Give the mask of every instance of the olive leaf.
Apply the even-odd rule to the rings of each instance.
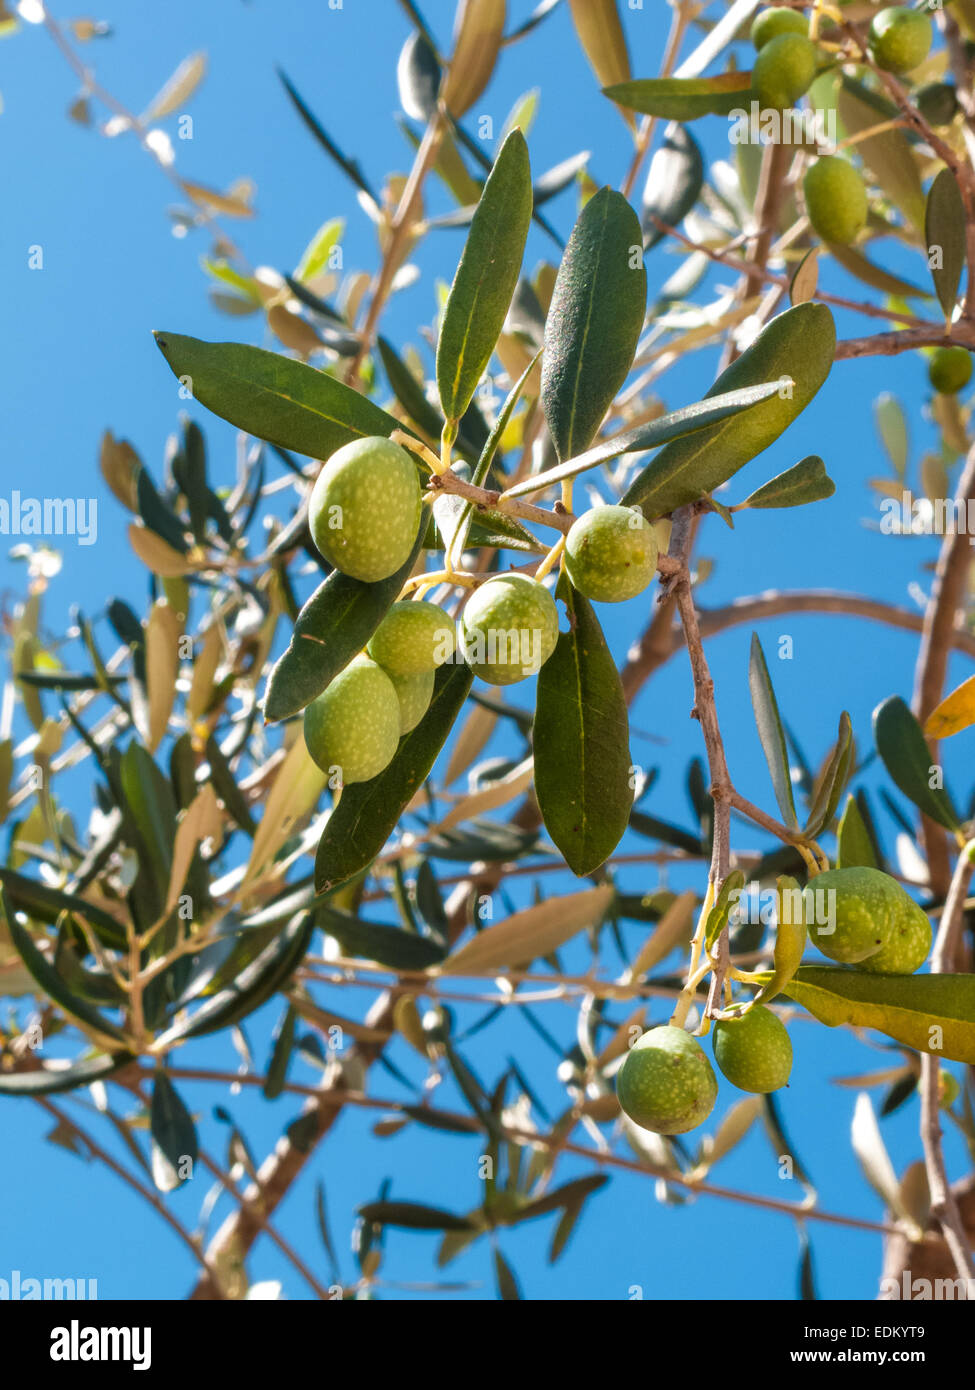
[[[601,86],[627,82],[631,75],[630,58],[616,0],[569,0],[569,7],[579,41]]]
[[[329,907],[319,910],[318,921],[323,931],[336,939],[345,955],[360,957],[394,969],[408,971],[422,971],[440,963],[445,955],[445,948],[433,940],[395,927],[366,921]]]
[[[808,456],[758,489],[734,510],[749,508],[754,509],[785,508],[802,505],[831,497],[835,492],[835,484],[826,472],[823,460],[817,456]]]
[[[807,940],[807,929],[802,906],[801,890],[796,880],[788,876],[779,876],[776,881],[776,936],[773,954],[773,967],[770,978],[765,982],[753,999],[753,1004],[768,1002],[784,991],[799,969]]]
[[[455,422],[463,416],[494,351],[518,278],[532,211],[532,191],[528,149],[521,131],[515,128],[506,139],[484,186],[446,304],[437,348],[436,377],[442,407],[447,418]]]
[[[710,114],[727,116],[738,109],[748,110],[750,98],[751,72],[733,72],[709,78],[663,78],[630,80],[604,87],[604,94],[612,100],[629,109],[648,115],[675,121],[686,121]]]
[[[783,391],[747,412],[742,418],[732,417],[667,446],[635,477],[623,499],[625,505],[640,506],[647,518],[659,516],[710,493],[776,440],[809,403],[828,376],[835,351],[835,328],[830,310],[820,303],[802,303],[783,312],[766,326],[747,350],[719,376],[704,400],[741,388],[781,379]]]
[[[446,975],[482,974],[507,967],[522,965],[549,954],[582,930],[600,924],[612,902],[614,891],[611,885],[605,884],[565,897],[550,898],[534,906],[515,913],[503,921],[478,933],[473,939],[450,954],[440,967],[440,973]]]
[[[914,152],[902,129],[886,129],[857,142],[856,149],[882,189],[919,233],[923,230],[925,205],[920,175]],[[848,135],[857,135],[880,124],[897,118],[898,112],[889,101],[873,92],[856,79],[844,75],[837,96],[837,105],[840,118]]]
[[[209,342],[175,333],[157,332],[154,337],[173,373],[188,384],[195,400],[217,415],[250,434],[273,445],[318,459],[325,459],[340,446],[361,436],[388,435],[402,424],[358,392],[324,372],[280,354],[241,344]]]
[[[193,1171],[198,1155],[198,1142],[193,1119],[166,1073],[160,1070],[155,1073],[150,1108],[151,1157],[153,1181],[161,1192],[173,1191],[194,1175]]]
[[[626,830],[633,800],[627,707],[618,671],[591,604],[564,579],[558,591],[567,608],[570,629],[559,634],[555,651],[539,672],[533,741],[536,795],[547,831],[577,877],[594,871],[613,852]]]
[[[401,591],[415,564],[422,545],[423,523],[410,555],[401,568],[387,579],[374,583],[365,583],[335,570],[316,590],[298,614],[288,647],[275,664],[268,679],[264,708],[265,722],[276,722],[298,713],[327,688],[330,683],[364,647]]]
[[[874,1029],[921,1052],[932,1053],[945,1060],[975,1063],[975,975],[888,975],[832,966],[802,966],[783,991],[820,1021],[832,1027],[844,1024]]]
[[[535,474],[505,490],[506,497],[514,498],[535,492],[610,461],[623,454],[646,451],[693,434],[710,426],[750,410],[778,394],[782,388],[781,382],[776,381],[736,390],[666,413],[647,423],[599,442],[581,454],[540,473]]]
[[[960,830],[960,822],[946,790],[941,785],[932,785],[932,774],[941,775],[941,769],[933,762],[923,731],[902,697],[892,696],[878,706],[873,715],[874,734],[878,752],[895,785],[925,814],[950,831]]]
[[[745,884],[745,876],[742,870],[736,868],[728,874],[722,883],[714,903],[708,914],[705,926],[705,947],[709,953],[728,923],[731,912],[737,904],[739,896]]]
[[[812,800],[804,830],[806,836],[812,838],[821,833],[831,822],[846,784],[852,771],[855,754],[850,717],[844,710],[840,717],[837,739],[828,759]]]
[[[752,634],[749,668],[749,685],[754,713],[761,743],[770,772],[777,803],[786,823],[793,827],[799,826],[795,808],[786,739],[765,657],[757,634]]]
[[[957,298],[966,251],[966,219],[963,201],[954,174],[946,167],[935,177],[928,194],[925,212],[925,241],[929,266],[940,305],[945,315],[946,321],[950,324]]]
[[[317,851],[315,870],[316,890],[321,893],[345,883],[372,862],[394,830],[403,811],[426,780],[472,685],[473,673],[465,664],[449,664],[439,668],[429,710],[416,728],[401,739],[397,752],[388,767],[371,781],[345,787],[338,806],[327,820]]]
[[[642,223],[647,251],[654,248],[668,234],[657,225],[658,221],[676,227],[696,203],[704,182],[704,162],[701,150],[693,136],[679,123],[673,122],[665,129],[662,143],[653,156],[644,188],[642,206]]]
[[[646,304],[646,276],[642,251],[643,239],[638,217],[622,195],[605,186],[590,199],[577,220],[560,265],[545,328],[541,399],[546,420],[560,462],[571,458],[589,446],[609,406],[630,370],[644,319]]]
[[[105,1079],[134,1060],[131,1054],[122,1052],[111,1054],[102,1054],[67,1065],[45,1063],[37,1070],[8,1073],[0,1071],[0,1095],[33,1097],[74,1090]]]
[[[838,827],[837,836],[838,847],[837,860],[837,868],[862,867],[879,868],[876,854],[870,832],[863,818],[855,795],[850,794]]]
[[[506,15],[506,0],[460,0],[456,14],[453,49],[442,91],[443,102],[453,116],[458,119],[476,102],[485,89],[493,73],[501,48]]]
[[[971,726],[975,721],[975,676],[971,676],[941,701],[928,717],[923,730],[926,736],[935,739],[947,738]]]

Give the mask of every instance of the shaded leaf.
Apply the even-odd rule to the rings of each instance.
[[[592,606],[564,580],[558,589],[569,614],[570,630],[559,634],[555,651],[539,672],[533,740],[536,794],[546,829],[575,875],[581,876],[598,868],[617,846],[627,828],[633,797],[627,707],[619,675]]]
[[[317,589],[298,614],[288,646],[269,674],[264,704],[265,722],[276,722],[298,713],[316,698],[364,647],[401,591],[415,564],[422,545],[423,523],[410,555],[401,568],[388,578],[376,583],[363,583],[335,569]]]
[[[150,1112],[150,1129],[152,1141],[151,1165],[153,1179],[157,1188],[163,1192],[173,1191],[194,1175],[193,1171],[198,1155],[198,1142],[194,1122],[167,1074],[160,1070],[154,1075]]]
[[[427,778],[471,687],[473,674],[465,664],[449,664],[439,668],[430,707],[418,726],[403,738],[390,765],[373,780],[345,787],[338,805],[326,823],[316,856],[315,879],[318,893],[341,885],[370,864],[394,830],[403,811]]]
[[[960,829],[960,822],[945,788],[931,784],[933,774],[940,774],[941,769],[934,763],[920,726],[902,697],[892,696],[878,706],[873,715],[874,733],[878,752],[895,785],[923,812],[951,832]]]
[[[668,234],[656,225],[655,219],[676,227],[696,203],[704,182],[704,161],[700,148],[691,133],[676,121],[665,128],[663,142],[652,158],[643,194],[642,219],[647,251],[656,246]]]
[[[446,954],[444,947],[433,940],[402,929],[366,921],[327,907],[319,910],[318,919],[321,929],[339,942],[344,955],[358,956],[398,970],[411,971],[422,971],[441,962]]]
[[[951,170],[944,168],[935,178],[928,193],[925,215],[925,241],[929,265],[939,301],[947,322],[951,321],[958,293],[966,251],[966,221],[964,205],[956,180]]]

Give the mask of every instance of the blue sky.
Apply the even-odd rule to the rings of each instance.
[[[103,140],[65,116],[78,84],[44,32],[26,27],[0,47],[7,198],[0,233],[4,277],[3,402],[5,490],[98,498],[98,543],[64,546],[65,568],[47,596],[46,621],[57,631],[74,603],[98,619],[116,593],[140,604],[147,576],[125,541],[126,515],[101,482],[96,458],[103,429],[130,440],[156,475],[182,405],[150,329],[261,343],[259,320],[227,318],[211,308],[199,259],[210,248],[198,233],[177,240],[165,213],[174,191],[132,139]],[[249,261],[290,271],[325,218],[347,217],[346,265],[375,268],[375,237],[350,188],[300,126],[273,71],[280,64],[332,134],[377,184],[389,168],[407,171],[411,153],[396,128],[395,64],[409,26],[394,0],[346,0],[340,10],[311,0],[109,3],[97,10],[115,34],[84,49],[105,88],[140,110],[187,53],[208,50],[210,72],[191,105],[195,138],[176,145],[180,173],[217,188],[245,175],[256,181],[256,218],[234,228]],[[936,440],[926,412],[926,373],[918,355],[843,362],[799,423],[734,481],[733,500],[811,452],[822,454],[838,488],[831,501],[794,512],[745,515],[733,533],[711,518],[698,549],[715,563],[699,599],[707,607],[770,588],[835,587],[916,607],[911,588],[936,556],[936,542],[885,537],[863,525],[873,506],[866,479],[886,471],[872,419],[872,403],[883,390],[898,393],[911,417],[911,467]],[[798,1246],[788,1218],[704,1197],[678,1208],[657,1204],[648,1180],[620,1173],[593,1199],[565,1257],[550,1269],[537,1226],[503,1234],[502,1244],[529,1298],[625,1298],[635,1284],[650,1298],[795,1297]],[[4,1102],[0,1182],[10,1194],[0,1229],[0,1270],[97,1278],[103,1297],[179,1297],[192,1280],[192,1260],[154,1215],[102,1169],[41,1141],[51,1121],[31,1104]],[[825,756],[843,707],[851,713],[862,756],[870,749],[870,711],[889,694],[911,695],[915,639],[852,619],[780,618],[760,628],[782,708],[814,766]],[[492,114],[497,131],[519,95],[539,84],[544,91],[529,146],[536,172],[588,148],[595,180],[619,184],[628,163],[627,136],[617,111],[599,95],[563,5],[534,38],[509,50],[478,110]],[[347,1240],[355,1208],[391,1176],[394,1195],[465,1209],[476,1202],[476,1143],[410,1131],[382,1142],[370,1136],[374,1114],[349,1111],[310,1162],[311,1177],[323,1180],[345,1277],[354,1271]],[[819,1187],[822,1208],[880,1219],[880,1204],[860,1175],[845,1138],[856,1092],[835,1088],[832,1077],[885,1066],[885,1054],[800,1018],[792,1028],[798,1063],[781,1107],[787,1128]],[[700,752],[687,664],[678,657],[655,678],[634,710],[633,759],[662,768],[648,810],[691,825],[683,784],[688,759]],[[747,691],[748,628],[735,628],[708,646],[733,776],[744,796],[773,809]],[[810,1227],[823,1297],[872,1297],[881,1265],[878,1237],[817,1224]],[[463,1053],[490,1085],[513,1051],[557,1108],[556,1057],[517,1018],[474,1036]],[[444,230],[417,257],[421,278],[390,307],[383,329],[395,344],[421,344],[416,325],[433,319],[435,278],[451,278],[464,234]],[[778,1182],[771,1148],[757,1131],[715,1171],[716,1182],[795,1201],[797,1185]],[[228,1104],[261,1157],[301,1103],[243,1094]],[[656,72],[670,9],[652,3],[624,15],[636,76]],[[314,1222],[313,1183],[304,1182],[279,1213],[279,1226],[325,1278]],[[391,1280],[430,1279],[435,1238],[389,1232],[384,1272]],[[716,354],[702,351],[666,377],[665,400],[673,408],[701,397],[714,377]],[[231,427],[195,410],[209,440],[212,475],[224,484],[234,477],[235,443]],[[916,1101],[883,1124],[897,1169],[918,1154]],[[483,1242],[449,1268],[448,1277],[480,1282],[468,1297],[493,1297],[489,1252]],[[621,658],[644,618],[640,600],[602,613],[613,648]],[[282,1278],[289,1298],[308,1293],[266,1241],[251,1262],[253,1278]],[[186,1084],[185,1099],[201,1117],[228,1098],[215,1087]],[[678,263],[662,244],[647,258],[651,296]],[[718,119],[694,128],[710,154],[727,152],[726,125]],[[964,805],[967,744],[957,739],[947,774]],[[247,1025],[260,1063],[277,1009],[273,1007]],[[233,1071],[238,1058],[223,1037],[200,1054],[211,1065]],[[565,237],[576,210],[571,191],[546,210]],[[424,11],[445,42],[453,5],[429,0]],[[192,1226],[203,1180],[170,1199]],[[533,228],[525,265],[556,256],[554,245]],[[23,567],[7,560],[0,546],[5,593],[23,592]],[[545,1020],[568,1046],[575,1016],[567,1009]],[[369,1083],[378,1096],[403,1095],[395,1079],[377,1069]],[[823,279],[840,293],[862,297],[844,272],[827,268]],[[653,875],[633,870],[620,881],[630,892],[657,887]],[[202,1128],[206,1146],[222,1157],[223,1131],[207,1119]],[[841,337],[870,331],[866,320],[839,316]],[[749,826],[735,825],[735,844],[745,850],[761,842]],[[781,635],[794,638],[794,660],[771,661]],[[392,1056],[418,1080],[417,1059],[394,1049]],[[920,258],[901,257],[904,274],[923,276]],[[76,785],[73,810],[85,814],[88,789]],[[589,1169],[573,1159],[564,1163],[563,1181]],[[33,246],[43,247],[43,271],[28,268]],[[431,190],[431,209],[448,210],[443,193]],[[520,20],[532,6],[514,0],[508,9]],[[952,685],[971,668],[955,657]],[[293,1078],[311,1083],[314,1073],[296,1065]],[[572,888],[551,876],[551,891]]]

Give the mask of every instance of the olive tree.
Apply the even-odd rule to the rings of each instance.
[[[98,26],[60,23],[32,0],[20,7],[85,79],[78,117],[139,140],[181,192],[180,229],[204,241],[214,304],[276,350],[159,331],[159,392],[176,391],[181,419],[160,475],[109,432],[99,462],[148,578],[148,600],[108,596],[104,621],[77,616],[66,645],[44,637],[45,552],[10,625],[12,693],[2,757],[8,840],[1,880],[0,991],[13,1001],[0,1037],[2,1102],[43,1105],[60,1141],[103,1163],[154,1207],[200,1262],[195,1299],[241,1298],[261,1282],[261,1243],[273,1241],[317,1298],[381,1296],[386,1233],[440,1232],[439,1264],[488,1241],[501,1298],[521,1297],[504,1230],[543,1216],[556,1261],[590,1202],[619,1169],[646,1178],[648,1201],[709,1195],[779,1211],[804,1233],[837,1219],[886,1235],[886,1294],[904,1295],[900,1278],[971,1279],[975,1177],[947,1173],[940,1130],[950,1124],[974,1156],[975,995],[968,895],[975,862],[971,813],[950,796],[939,745],[975,721],[975,677],[946,695],[949,655],[974,652],[968,519],[975,501],[975,451],[964,391],[975,346],[975,5],[877,7],[865,0],[669,4],[654,24],[656,70],[632,69],[622,0],[566,0],[592,79],[578,104],[612,103],[629,164],[620,189],[605,185],[569,130],[563,164],[533,167],[531,93],[494,130],[485,93],[512,45],[538,45],[540,75],[554,0],[521,17],[503,0],[459,0],[451,37],[408,0],[384,8],[412,26],[394,77],[412,167],[374,187],[318,109],[281,74],[294,119],[354,191],[379,244],[374,270],[366,236],[328,220],[289,275],[250,266],[226,228],[248,200],[179,177],[167,134],[203,73],[191,58],[140,118],[99,87],[89,60]],[[712,526],[774,527],[837,492],[816,452],[742,496],[735,475],[790,429],[817,393],[838,400],[849,359],[926,353],[938,448],[925,456],[911,509],[904,411],[891,395],[876,404],[890,471],[874,485],[887,530],[936,530],[941,552],[917,613],[843,589],[746,592],[726,607],[703,608],[697,541]],[[838,707],[836,743],[811,767],[782,717],[760,638],[742,656],[771,787],[762,806],[736,789],[737,742],[720,723],[706,647],[715,633],[801,612],[905,629],[918,638],[912,705],[899,696],[904,670],[859,736]],[[800,1014],[885,1045],[887,1066],[863,1078],[850,1141],[887,1217],[825,1212],[788,1136],[789,1022]],[[336,1255],[321,1194],[300,1190],[343,1110],[374,1113],[376,1145],[423,1127],[434,1164],[472,1153],[469,1209],[452,1212],[415,1200],[408,1170],[360,1204],[353,1267]],[[669,662],[687,665],[687,709],[675,713],[698,823],[688,830],[630,749],[629,711]],[[710,1171],[758,1124],[803,1191],[798,1199],[714,1186]],[[391,299],[413,281],[419,244],[434,246],[444,281],[412,346],[382,332]],[[262,1161],[232,1117],[234,1089],[295,1096],[297,1113]],[[913,1105],[918,1118],[917,1161],[894,1173],[869,1092],[880,1084],[882,1113]],[[325,1251],[292,1250],[274,1224],[287,1194],[317,1211]],[[714,386],[698,401],[675,399],[667,373],[701,349],[721,354]],[[515,1013],[555,1051],[559,1108],[518,1053]],[[485,1028],[505,1038],[495,1073],[477,1075],[464,1043]],[[193,1233],[171,1212],[166,1193],[198,1183],[203,1219]],[[67,772],[91,783],[86,821],[58,791]],[[628,624],[629,653],[618,663],[602,630],[608,610]],[[194,1117],[183,1091],[206,1083],[222,1127]],[[210,1066],[215,1034],[238,1047],[239,1069]],[[708,162],[696,131],[727,132],[726,158]],[[862,773],[876,752],[883,769],[882,812]],[[238,475],[227,477],[224,424],[238,430]],[[915,271],[910,281],[883,265],[884,241]],[[858,299],[831,290],[836,267],[863,286]],[[545,238],[551,254],[527,269],[528,234]],[[800,1286],[815,1297],[807,1245]],[[435,185],[453,210],[428,212]]]

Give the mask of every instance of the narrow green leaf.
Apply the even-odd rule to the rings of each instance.
[[[0,1071],[0,1095],[31,1097],[62,1092],[90,1085],[96,1081],[103,1080],[134,1060],[131,1054],[121,1052],[110,1055],[105,1054],[85,1059],[67,1066],[54,1066],[49,1063],[45,1064],[38,1070],[10,1073]]]
[[[297,913],[284,930],[276,933],[267,945],[236,974],[231,985],[208,998],[193,1015],[184,1015],[156,1041],[157,1050],[163,1051],[190,1037],[203,1036],[237,1023],[262,1004],[290,977],[308,949],[315,925],[315,913]],[[239,959],[247,960],[250,946],[246,936],[228,962],[233,969]]]
[[[944,168],[933,181],[927,197],[925,216],[925,239],[928,261],[939,302],[945,315],[946,321],[950,324],[957,298],[966,251],[966,219],[963,201],[955,177],[949,169]]]
[[[35,920],[53,925],[57,924],[60,914],[66,912],[85,919],[97,937],[106,945],[116,948],[122,948],[128,943],[124,927],[107,912],[75,894],[61,891],[12,869],[0,866],[0,880],[14,908],[23,912]]]
[[[511,389],[483,447],[471,478],[472,485],[485,488],[502,438],[541,353],[540,349]],[[465,549],[469,535],[473,534],[473,504],[458,495],[445,494],[434,502],[433,511],[445,548],[452,547],[455,557]],[[485,515],[490,517],[490,524],[496,524],[501,513],[490,512]],[[503,518],[507,523],[512,518]]]
[[[467,1218],[441,1209],[414,1202],[385,1200],[367,1203],[359,1207],[358,1215],[367,1222],[414,1230],[441,1231],[468,1231],[474,1229],[472,1222]]]
[[[777,395],[782,389],[781,383],[777,381],[737,390],[669,412],[646,424],[598,443],[578,456],[530,477],[506,490],[506,496],[513,498],[538,491],[552,484],[577,475],[626,453],[646,451],[685,437],[747,411]]]
[[[377,343],[384,369],[395,397],[417,427],[434,441],[439,441],[444,421],[439,411],[428,400],[421,385],[387,340],[380,335]]]
[[[494,1261],[499,1297],[504,1301],[521,1301],[522,1297],[517,1280],[513,1270],[498,1247],[494,1248]]]
[[[103,1037],[123,1042],[124,1036],[121,1030],[70,988],[60,973],[35,944],[30,934],[19,922],[8,900],[6,891],[0,886],[0,915],[5,922],[12,942],[28,971],[43,992],[69,1014]]]
[[[919,1051],[934,1054],[944,1059],[975,1064],[975,975],[887,975],[840,967],[802,966],[784,992],[828,1026],[847,1025],[872,1028]]]
[[[315,878],[318,893],[342,885],[372,862],[396,827],[403,810],[424,783],[470,690],[474,674],[465,664],[448,664],[439,668],[431,704],[421,723],[402,739],[391,764],[373,780],[345,787],[338,806],[327,820],[316,855]]]
[[[424,525],[421,520],[420,533],[409,558],[395,575],[376,583],[364,583],[335,570],[317,589],[301,610],[296,620],[288,647],[275,664],[268,679],[264,712],[265,722],[276,722],[296,714],[317,697],[363,648],[374,633],[412,571],[422,545]]]
[[[892,696],[878,706],[873,715],[874,732],[877,749],[890,776],[896,785],[922,812],[951,832],[960,829],[960,822],[946,790],[941,785],[932,785],[932,779],[942,775],[942,769],[934,763],[919,723],[901,697]]]
[[[646,310],[646,274],[642,255],[643,238],[637,215],[622,196],[606,186],[589,200],[576,222],[559,269],[546,323],[541,398],[546,419],[560,462],[572,458],[589,446],[608,408],[630,370]]]
[[[750,495],[741,505],[742,509],[788,508],[826,499],[835,494],[835,484],[826,472],[823,460],[817,456],[809,456],[774,478]]]
[[[817,836],[830,824],[838,806],[840,798],[851,773],[854,756],[851,721],[845,710],[840,717],[837,739],[809,810],[804,832],[810,838]]]
[[[275,446],[323,460],[343,444],[361,436],[388,435],[402,425],[358,392],[325,373],[284,355],[237,343],[214,343],[168,332],[156,332],[156,342],[174,374],[188,385],[197,402],[237,427]]]
[[[741,108],[746,114],[749,109],[751,72],[734,72],[709,78],[689,78],[637,79],[604,87],[604,94],[624,107],[644,114],[675,121],[687,121],[709,114],[728,115]]]
[[[800,966],[807,939],[807,928],[802,907],[801,891],[796,880],[788,876],[779,876],[776,881],[776,938],[773,953],[773,968],[770,977],[755,996],[753,1003],[767,1003],[781,993],[793,978]]]
[[[744,873],[739,869],[735,869],[724,879],[714,904],[709,913],[705,927],[705,947],[709,954],[728,922],[729,916],[745,883]],[[735,901],[731,902],[734,894]]]
[[[643,195],[642,220],[647,250],[653,249],[668,234],[657,226],[656,219],[671,226],[678,226],[697,201],[704,182],[704,160],[699,146],[689,131],[675,121],[665,129],[662,143],[655,153],[651,162]]]
[[[839,824],[837,835],[838,845],[837,868],[862,867],[879,868],[871,836],[861,814],[855,794],[850,794],[844,812]]]
[[[570,631],[560,633],[555,651],[539,672],[533,741],[536,794],[546,829],[576,876],[592,873],[613,852],[627,828],[633,800],[627,707],[619,675],[591,604],[564,580],[559,590],[568,610]]]
[[[169,1192],[178,1188],[191,1177],[198,1155],[198,1142],[193,1119],[165,1071],[157,1071],[154,1078],[150,1110],[150,1129],[152,1141],[152,1174],[156,1187],[163,1192]]]
[[[507,137],[484,187],[446,305],[437,350],[436,373],[442,408],[449,419],[458,420],[464,414],[494,351],[518,278],[532,210],[532,187],[527,145],[519,129]]]
[[[790,827],[798,827],[798,821],[795,809],[786,741],[770,676],[759,639],[752,634],[749,668],[749,687],[760,739],[769,769],[778,806],[785,821]]]
[[[345,155],[337,146],[318,121],[283,71],[278,69],[277,74],[289,97],[308,129],[333,161],[360,190],[368,196],[378,208],[379,202],[373,190],[364,176],[357,162]]]
[[[294,1046],[297,1015],[295,1007],[289,1003],[274,1035],[274,1041],[262,1091],[265,1099],[272,1100],[282,1093],[287,1077],[288,1068]]]
[[[828,376],[835,350],[835,326],[828,306],[806,302],[786,310],[770,322],[746,351],[719,377],[705,399],[741,388],[781,379],[783,391],[738,418],[734,417],[667,445],[632,482],[623,500],[625,505],[640,506],[647,518],[659,516],[710,493],[776,440],[809,403]]]
[[[890,129],[857,142],[855,149],[882,189],[920,234],[924,224],[925,203],[916,156],[904,132],[898,129]],[[873,92],[856,79],[844,75],[839,88],[837,101],[840,118],[848,134],[854,135],[898,116],[898,111],[889,101]]]
[[[443,946],[429,938],[391,926],[366,921],[337,910],[325,907],[319,911],[318,920],[322,930],[337,940],[345,955],[360,957],[396,970],[423,971],[443,960],[446,953]]]

